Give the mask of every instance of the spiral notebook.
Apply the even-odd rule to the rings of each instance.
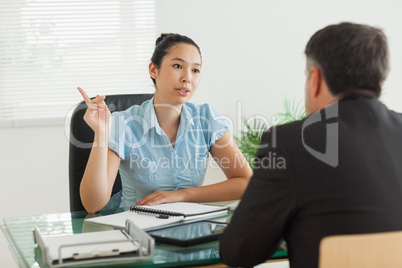
[[[161,226],[172,223],[186,220],[190,220],[202,218],[211,218],[221,216],[227,214],[229,208],[227,207],[216,206],[185,202],[178,202],[174,203],[168,203],[151,206],[131,206],[130,211],[88,219],[84,220],[87,222],[108,225],[116,227],[122,227],[124,228],[126,220],[129,219],[135,223],[140,229],[147,229]]]

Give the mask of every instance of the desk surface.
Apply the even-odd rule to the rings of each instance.
[[[112,227],[87,223],[83,220],[91,215],[85,212],[75,212],[73,213],[63,213],[4,219],[5,225],[0,226],[10,246],[10,249],[18,261],[21,267],[46,267],[35,256],[41,255],[33,241],[33,228],[37,226],[43,235],[65,235],[86,232],[93,232],[113,229]],[[218,263],[220,262],[219,253],[219,245],[218,241],[215,241],[189,247],[180,247],[163,244],[156,244],[154,258],[150,261],[146,261],[134,262],[124,267],[173,267],[203,265]],[[287,256],[287,252],[282,250],[276,252],[272,258],[282,258]],[[226,216],[219,218],[212,219],[216,221],[226,222],[228,217]],[[122,209],[108,211],[104,214],[107,214],[124,211]],[[106,267],[114,267],[109,263]],[[230,212],[229,217],[231,216],[232,212]]]

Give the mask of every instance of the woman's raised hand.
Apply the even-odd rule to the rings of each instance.
[[[89,125],[96,134],[108,135],[110,127],[109,124],[110,111],[104,101],[106,96],[101,96],[97,95],[94,99],[91,100],[84,90],[78,86],[77,90],[78,89],[88,107],[84,117],[85,122]]]

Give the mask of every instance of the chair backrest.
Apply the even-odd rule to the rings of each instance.
[[[74,111],[71,118],[70,129],[69,165],[69,185],[70,207],[70,212],[79,211],[83,211],[85,210],[82,204],[79,191],[81,180],[82,179],[93,143],[94,133],[90,127],[85,122],[83,118],[87,108],[86,102],[81,102]],[[112,112],[125,110],[133,105],[140,105],[145,101],[152,98],[153,94],[130,94],[126,95],[107,95],[105,101],[111,111]],[[122,186],[121,185],[120,174],[118,173],[112,192],[112,195],[120,191]]]
[[[327,237],[322,240],[320,245],[319,262],[319,267],[322,268],[354,268],[358,267],[371,268],[385,267],[389,268],[396,267],[402,267],[402,231],[398,231],[396,232],[390,232],[367,234],[345,235],[340,235]]]

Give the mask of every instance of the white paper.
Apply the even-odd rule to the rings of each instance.
[[[222,215],[227,214],[227,210],[221,210],[225,207],[206,205],[195,203],[178,202],[174,203],[168,203],[151,206],[145,206],[143,207],[187,214],[196,214],[208,212],[211,213],[198,215],[187,217],[174,217],[172,216],[167,219],[156,218],[156,215],[139,213],[128,211],[120,213],[104,216],[87,219],[84,221],[95,223],[102,224],[124,228],[126,220],[129,219],[141,229],[148,229],[165,225],[185,220],[190,220],[204,218],[210,218]]]
[[[125,223],[127,219],[131,220],[137,226],[142,229],[150,228],[164,225],[180,221],[184,219],[184,217],[170,217],[167,219],[160,219],[153,215],[142,214],[129,211],[125,211],[127,212],[123,212],[105,216],[103,216],[87,219],[84,221],[95,223],[108,225],[118,227],[125,228]]]

